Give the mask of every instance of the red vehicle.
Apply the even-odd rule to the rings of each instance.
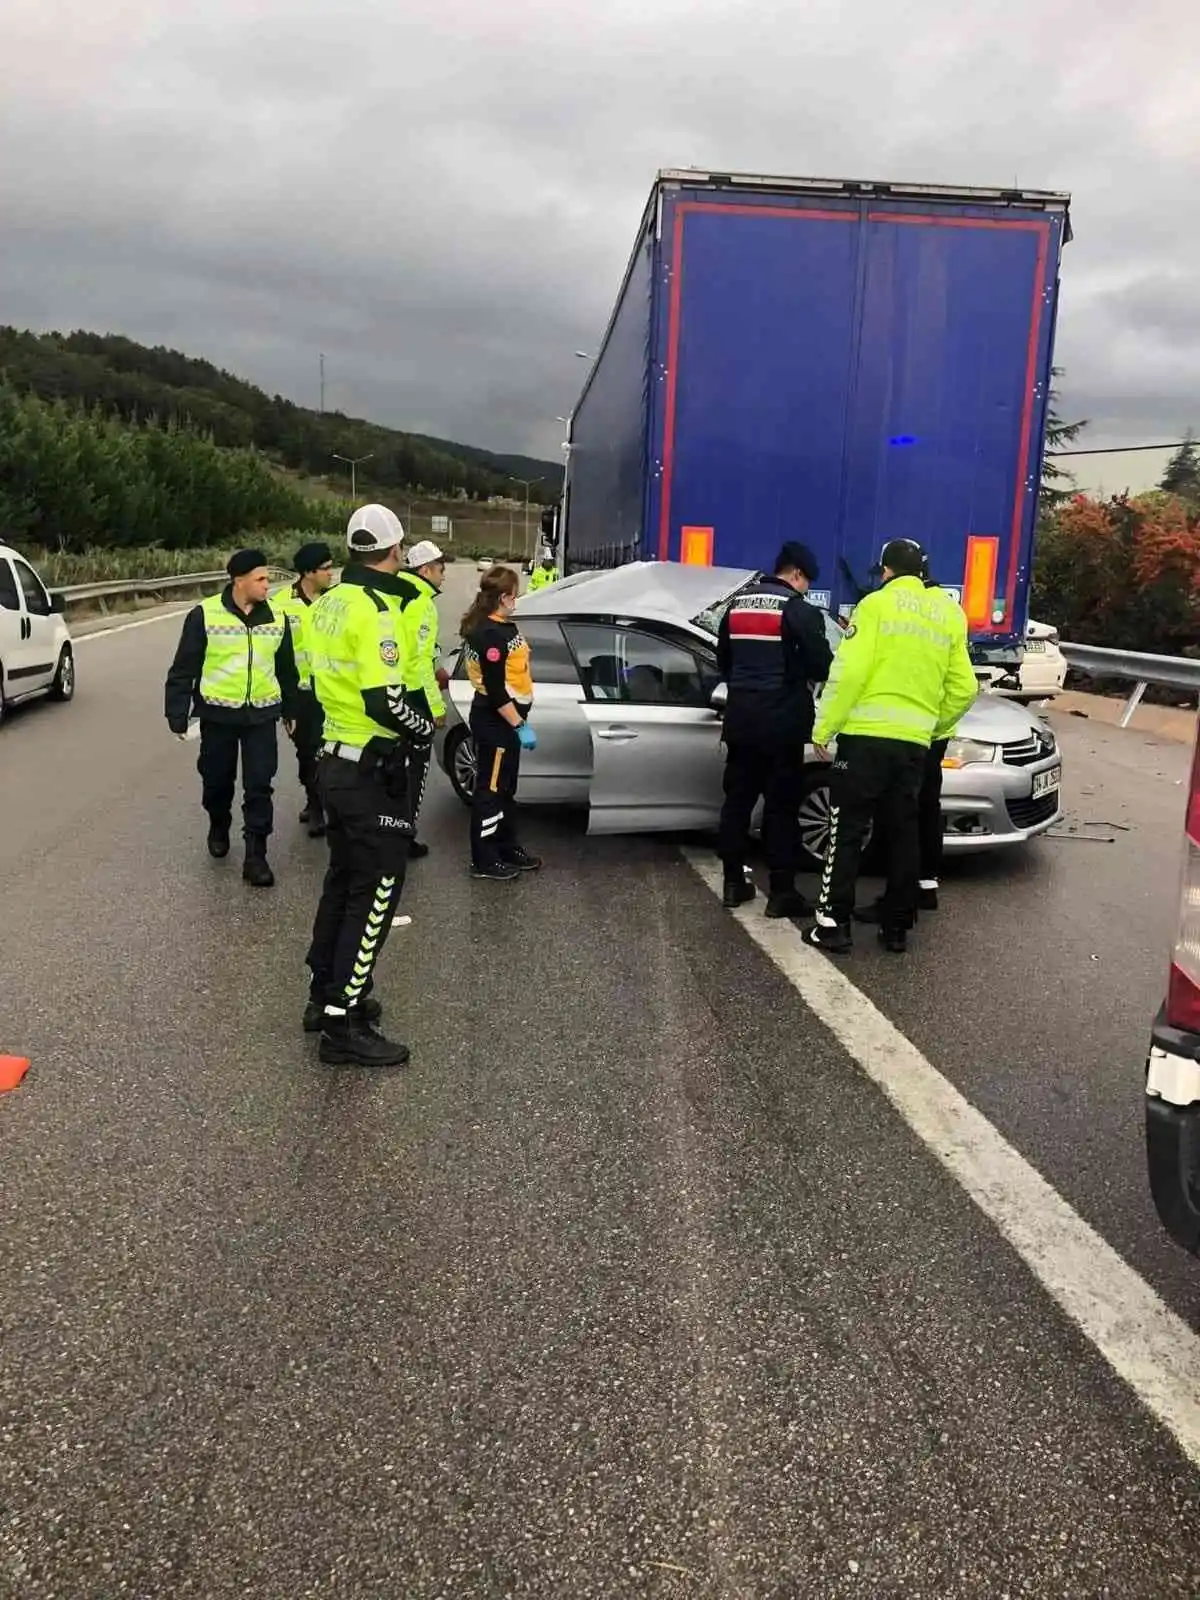
[[[1198,730],[1188,793],[1179,917],[1169,976],[1167,997],[1153,1025],[1146,1077],[1146,1136],[1150,1187],[1160,1218],[1172,1239],[1194,1254],[1200,1254],[1200,734]]]

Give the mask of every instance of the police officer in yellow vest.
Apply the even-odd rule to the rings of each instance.
[[[289,630],[283,617],[269,602],[270,577],[265,554],[247,548],[232,555],[227,566],[230,583],[187,613],[165,688],[165,712],[170,732],[183,739],[192,714],[200,720],[200,748],[197,766],[202,780],[202,804],[209,816],[208,851],[216,859],[228,855],[239,754],[241,759],[245,848],[243,879],[259,888],[275,883],[265,849],[273,827],[273,782],[278,765],[277,724],[282,716],[290,733],[296,711],[298,677]]]
[[[544,554],[540,564],[530,575],[528,586],[528,592],[533,593],[554,583],[557,577],[553,556],[549,554]]]
[[[320,1057],[324,1063],[384,1067],[404,1064],[409,1049],[386,1038],[375,1027],[383,1008],[371,993],[374,969],[388,936],[404,882],[412,834],[409,758],[432,740],[433,719],[411,704],[405,688],[405,606],[412,589],[398,577],[403,529],[395,513],[380,504],[359,508],[350,519],[347,538],[352,561],[343,571],[342,581],[319,599],[310,613],[306,638],[315,689],[324,713],[324,740],[316,777],[326,816],[330,858],[307,959],[312,981],[303,1026],[322,1033]]]
[[[828,685],[819,705],[813,739],[819,758],[833,760],[831,836],[814,927],[805,935],[808,942],[837,955],[850,951],[855,888],[863,840],[874,817],[883,824],[888,854],[887,886],[878,911],[880,939],[888,951],[903,952],[917,905],[919,865],[918,801],[930,744],[947,736],[976,697],[977,683],[968,652],[966,615],[947,592],[925,586],[926,556],[916,542],[899,538],[885,545],[881,558],[882,588],[859,601],[834,659]],[[836,756],[828,748],[836,738]]]
[[[306,801],[300,817],[312,838],[323,837],[325,830],[324,813],[315,783],[316,763],[322,736],[322,712],[314,692],[306,644],[307,619],[312,606],[318,597],[328,589],[333,579],[333,554],[327,542],[315,541],[302,546],[293,557],[293,566],[298,575],[296,583],[275,600],[275,609],[283,613],[290,627],[300,685],[293,738],[300,782],[305,791]]]
[[[437,669],[438,645],[438,617],[435,598],[441,591],[445,573],[445,554],[430,540],[419,540],[408,549],[406,569],[397,574],[400,583],[408,588],[409,596],[403,603],[404,635],[404,685],[408,702],[428,716],[435,726],[441,726],[445,718],[445,706]],[[414,747],[410,757],[410,778],[413,837],[409,849],[413,859],[427,856],[429,846],[417,839],[419,819],[430,764],[431,746]]]

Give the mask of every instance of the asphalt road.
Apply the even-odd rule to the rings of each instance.
[[[438,774],[426,805],[431,858],[415,866],[379,979],[392,1028],[414,1048],[409,1070],[380,1077],[321,1069],[298,1025],[323,846],[303,838],[290,762],[280,791],[275,892],[257,894],[204,852],[194,754],[165,733],[160,686],[176,630],[169,620],[83,644],[75,705],[30,707],[0,734],[0,1047],[33,1057],[26,1084],[0,1101],[0,1596],[24,1597],[636,1596],[1193,1596],[1200,1592],[1200,1475],[1002,1236],[666,839],[587,839],[575,825],[532,819],[547,871],[511,887],[466,878],[466,817]],[[864,947],[845,971],[876,1005],[1193,1329],[1200,1329],[1200,1267],[1163,1242],[1144,1187],[1140,1094],[1147,1023],[1160,997],[1178,864],[1184,747],[1064,718],[1071,811],[1082,832],[1006,859],[961,864],[905,962]]]

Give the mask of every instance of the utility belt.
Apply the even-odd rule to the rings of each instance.
[[[409,741],[399,738],[390,740],[373,739],[361,747],[338,741],[327,741],[321,745],[321,754],[357,764],[360,770],[369,777],[378,777],[389,797],[396,798],[407,793],[410,749]]]

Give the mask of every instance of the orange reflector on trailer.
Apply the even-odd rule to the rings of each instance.
[[[969,536],[967,543],[962,606],[970,628],[982,628],[991,625],[996,576],[998,567],[999,539],[995,537]]]
[[[706,566],[712,566],[714,542],[714,529],[710,527],[694,527],[684,526],[681,533],[681,560],[683,564]]]

